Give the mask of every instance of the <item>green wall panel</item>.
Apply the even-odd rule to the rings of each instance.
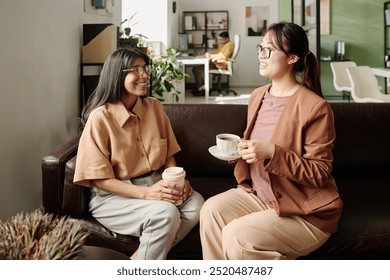
[[[330,0],[330,35],[321,35],[321,55],[327,55],[334,56],[334,45],[335,41],[345,41],[345,58],[354,61],[359,65],[367,65],[373,67],[382,67],[384,63],[384,17],[383,6],[386,1],[380,0],[368,0],[364,1],[358,0]],[[330,62],[321,62],[321,79],[324,95],[338,95],[333,86],[333,78],[330,67]],[[384,79],[379,78],[380,85],[384,87]]]
[[[384,64],[384,13],[383,8],[386,1],[382,0],[330,0],[330,35],[321,35],[320,41],[321,49],[321,55],[329,55],[334,59],[334,45],[336,41],[345,41],[346,59],[354,61],[359,65],[367,65],[373,67],[382,67]],[[330,62],[326,61],[321,61],[321,82],[324,95],[329,97],[334,96],[342,96],[333,88],[333,76],[330,67]],[[291,20],[291,0],[279,0],[279,19],[288,21]],[[384,87],[384,78],[378,78],[380,86]]]
[[[292,10],[291,4],[291,0],[279,0],[279,17],[280,21],[291,21],[291,8]]]

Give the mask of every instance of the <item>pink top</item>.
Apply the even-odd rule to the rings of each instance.
[[[274,96],[267,91],[265,95],[254,125],[253,129],[249,138],[251,140],[262,140],[268,142],[270,141],[276,125],[280,116],[291,96],[282,97]],[[268,174],[265,170],[264,161],[260,161],[250,165],[250,173],[254,190],[256,191],[258,197],[266,204],[270,207],[274,208],[275,197],[271,188]]]

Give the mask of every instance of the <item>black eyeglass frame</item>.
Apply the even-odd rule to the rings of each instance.
[[[152,69],[150,65],[140,66],[142,65],[136,65],[138,66],[134,66],[127,69],[121,70],[123,72],[134,72],[137,76],[141,76],[144,72],[145,73],[149,76],[151,75],[152,71]]]
[[[271,55],[272,51],[273,51],[275,50],[268,47],[263,47],[262,45],[258,44],[257,43],[256,48],[258,55],[261,54],[263,58],[268,59]]]

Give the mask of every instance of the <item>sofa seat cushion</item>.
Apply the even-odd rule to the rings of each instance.
[[[339,188],[340,195],[344,203],[344,209],[340,220],[339,231],[332,235],[328,241],[320,248],[310,255],[312,259],[319,255],[321,259],[329,257],[333,259],[390,259],[390,208],[388,207],[390,200],[390,177],[365,177],[357,174],[353,177],[336,177],[336,181]],[[371,214],[376,212],[376,215]]]
[[[233,174],[227,174],[226,177],[202,177],[198,176],[194,177],[187,177],[190,183],[194,190],[195,190],[201,194],[205,200],[215,195],[223,192],[231,188],[235,188],[237,185],[235,178],[231,176]]]
[[[80,260],[129,260],[128,256],[120,252],[107,248],[95,246],[90,246],[86,245],[81,248],[77,259]]]
[[[109,248],[122,253],[130,257],[137,249],[139,245],[139,241],[137,237],[126,235],[119,234],[111,231],[99,223],[96,219],[91,216],[85,216],[81,218],[84,220],[84,227],[90,234],[86,241],[86,245],[94,246],[98,246],[102,247]]]

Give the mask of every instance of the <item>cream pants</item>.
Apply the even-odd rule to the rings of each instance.
[[[329,238],[330,234],[323,232],[314,226],[297,216],[285,217],[279,217],[274,210],[269,208],[255,195],[238,188],[229,190],[208,199],[202,207],[200,217],[200,232],[203,254],[203,258],[207,260],[233,259],[238,260],[294,259],[300,256],[306,255],[318,248]]]
[[[97,189],[93,187],[93,196],[89,205],[92,216],[98,220],[103,225],[112,231],[121,234],[139,237],[140,244],[138,250],[138,259],[147,260],[158,260],[165,259],[171,248],[184,238],[199,221],[199,213],[204,201],[203,197],[198,193],[194,191],[190,197],[180,206],[176,206],[172,203],[163,201],[138,199],[120,196]],[[150,186],[162,177],[153,178],[153,175],[147,177],[130,181],[138,185]]]

